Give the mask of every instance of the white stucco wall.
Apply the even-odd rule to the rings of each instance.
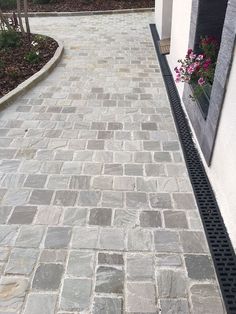
[[[167,57],[170,68],[174,74],[174,69],[177,64],[177,60],[184,58],[189,47],[188,47],[190,27],[191,16],[192,4],[192,0],[185,0],[183,5],[183,0],[173,0],[172,16],[171,37],[171,46],[170,53]],[[184,86],[184,84],[180,83],[177,86],[181,98],[182,97]]]
[[[234,58],[227,88],[219,125],[211,167],[207,169],[207,171],[211,182],[215,190],[218,201],[221,211],[223,217],[234,247],[236,248],[236,87],[236,51],[235,49]]]
[[[171,30],[172,12],[172,6],[173,0],[156,0],[155,3],[155,11],[156,25],[159,35],[161,39],[168,38],[170,38],[171,34]]]

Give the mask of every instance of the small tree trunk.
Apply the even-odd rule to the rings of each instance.
[[[24,13],[25,17],[26,29],[28,35],[29,41],[30,39],[30,28],[28,14],[28,4],[27,0],[24,0]]]
[[[23,35],[25,32],[22,20],[21,13],[21,0],[17,0],[17,11],[19,22],[20,28]]]

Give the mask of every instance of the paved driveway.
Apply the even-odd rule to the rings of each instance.
[[[164,314],[207,313],[220,314],[224,313],[209,252],[190,184],[170,108],[149,30],[149,23],[153,22],[153,13],[75,17],[31,18],[32,28],[35,32],[45,33],[64,41],[65,53],[61,62],[48,78],[1,112],[0,165],[1,198],[0,233],[0,254],[2,278],[0,284],[0,313],[48,314],[81,313],[130,313],[160,313]]]

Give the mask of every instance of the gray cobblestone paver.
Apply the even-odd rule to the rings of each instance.
[[[32,32],[47,34],[64,42],[65,50],[62,60],[47,78],[1,111],[0,122],[0,272],[0,313],[29,314],[98,314],[171,313],[176,314],[225,313],[222,304],[212,262],[187,172],[165,89],[150,34],[149,25],[154,19],[153,13],[133,13],[129,14],[39,18],[31,18]]]

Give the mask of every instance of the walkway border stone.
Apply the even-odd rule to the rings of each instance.
[[[126,9],[113,10],[95,11],[87,11],[67,12],[29,12],[29,17],[50,17],[69,16],[77,16],[96,15],[116,14],[135,13],[154,12],[155,8],[154,7],[152,8],[146,8]],[[7,13],[6,16],[11,15],[10,13]]]
[[[51,60],[46,63],[41,70],[37,72],[26,80],[20,84],[14,89],[1,98],[0,99],[0,111],[5,107],[7,106],[13,101],[20,95],[21,95],[27,91],[43,79],[48,76],[53,69],[54,69],[61,59],[63,53],[64,47],[62,43],[58,41],[57,40],[58,46],[58,47],[54,55],[51,59]]]

